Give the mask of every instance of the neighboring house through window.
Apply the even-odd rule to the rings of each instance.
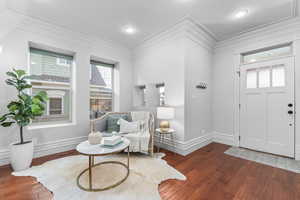
[[[45,111],[44,115],[35,119],[34,122],[62,122],[71,121],[71,112],[72,108],[71,104],[72,100],[71,96],[71,73],[73,60],[73,56],[34,48],[30,48],[30,69],[32,88],[32,93],[35,94],[40,91],[46,91],[48,95],[49,99],[45,106]]]
[[[161,106],[165,105],[165,84],[163,83],[158,83],[160,84],[156,84],[157,89],[158,87],[159,97],[159,105]]]
[[[90,66],[90,118],[96,118],[100,117],[106,113],[107,112],[111,112],[113,109],[113,75],[114,65],[101,62],[95,61],[92,60]]]

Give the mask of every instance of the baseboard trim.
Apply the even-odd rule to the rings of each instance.
[[[295,160],[300,160],[300,145],[295,145]]]
[[[81,142],[85,140],[87,140],[87,136],[81,136],[83,137],[78,137],[66,139],[59,140],[45,143],[39,144],[37,144],[34,148],[34,158],[36,158],[61,152],[75,149],[77,145]],[[9,164],[10,163],[9,158],[10,150],[8,149],[1,149],[0,152],[0,166]]]
[[[160,143],[159,140],[159,136],[157,135],[155,135],[155,144],[160,147],[179,154],[185,156],[193,152],[194,151],[199,149],[211,143],[212,141],[212,133],[211,135],[210,133],[203,136],[198,137],[188,141],[182,141],[174,139],[175,140],[174,142],[169,138],[165,138],[164,143]]]
[[[219,143],[225,144],[227,145],[234,146],[235,142],[234,139],[234,135],[227,134],[214,131],[212,135],[213,135],[213,141]]]

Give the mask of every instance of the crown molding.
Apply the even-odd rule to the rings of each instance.
[[[297,37],[298,33],[296,33],[300,31],[300,17],[295,17],[287,19],[286,20],[271,24],[248,32],[243,33],[230,39],[225,40],[217,42],[216,46],[215,47],[215,51],[217,51],[221,49],[232,47],[236,47],[242,45],[243,43],[252,41],[255,39],[256,43],[258,41],[264,41],[264,40],[272,38],[277,39],[280,37],[288,37],[292,39],[293,40]]]
[[[87,33],[82,33],[60,26],[38,19],[22,14],[11,9],[8,9],[8,11],[6,14],[15,19],[16,25],[16,29],[21,31],[34,33],[35,34],[45,35],[51,37],[68,41],[81,45],[86,46],[95,46],[95,44],[99,44],[107,48],[118,49],[124,51],[130,52],[130,49],[123,45],[112,41],[105,38],[102,38],[91,35],[85,34]]]
[[[171,41],[178,39],[189,39],[209,49],[213,48],[216,42],[216,40],[212,34],[205,28],[201,25],[200,25],[191,17],[185,17],[182,19],[174,25],[167,29],[161,32],[146,39],[132,50],[136,53],[152,47],[154,46],[158,46],[166,42]]]

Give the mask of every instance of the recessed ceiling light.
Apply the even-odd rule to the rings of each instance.
[[[235,18],[239,19],[244,17],[250,12],[246,9],[242,9],[244,10],[239,10],[237,13],[236,11]]]
[[[136,33],[137,31],[137,30],[134,26],[128,25],[126,27],[125,25],[122,29],[122,32],[127,34],[132,35]]]

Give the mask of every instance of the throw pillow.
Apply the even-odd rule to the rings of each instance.
[[[140,131],[140,127],[141,125],[140,121],[129,122],[121,118],[119,121],[120,127],[120,132],[123,133],[131,133],[138,132]]]
[[[107,132],[111,133],[114,132],[119,132],[120,130],[120,126],[118,124],[119,119],[124,119],[128,121],[130,120],[130,116],[127,114],[112,114],[107,117],[107,129],[106,127]]]

